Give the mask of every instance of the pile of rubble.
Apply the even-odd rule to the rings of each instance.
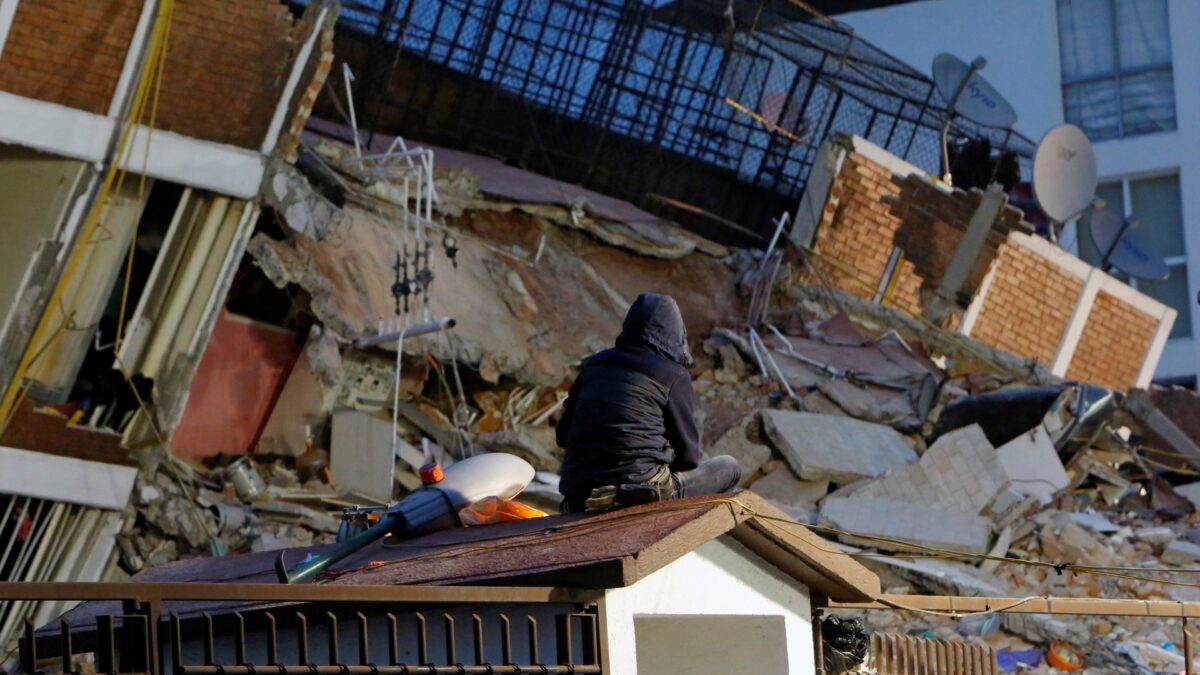
[[[247,250],[267,279],[305,299],[315,324],[251,456],[214,456],[203,469],[147,452],[135,494],[136,522],[121,538],[122,558],[130,570],[184,556],[279,548],[331,541],[342,507],[389,503],[419,486],[419,467],[434,461],[447,464],[484,451],[521,455],[539,471],[523,498],[555,513],[560,450],[552,432],[580,360],[611,343],[630,298],[645,289],[672,294],[678,300],[697,348],[693,377],[706,451],[737,457],[748,487],[873,567],[891,592],[1021,597],[1038,595],[1193,600],[1200,592],[1161,570],[1200,563],[1200,529],[1191,529],[1200,486],[1171,485],[1194,473],[1200,453],[1186,421],[1197,400],[1166,392],[1129,394],[1059,380],[1043,367],[897,311],[823,287],[805,285],[803,252],[734,250],[703,241],[626,204],[485,159],[438,149],[436,232],[445,255],[426,256],[425,306],[458,321],[452,332],[403,341],[402,352],[355,348],[355,340],[375,329],[371,321],[399,307],[397,250],[409,250],[396,223],[409,206],[397,183],[356,164],[351,145],[312,137],[300,171],[280,176],[268,200],[291,228],[280,238],[257,234]],[[1010,616],[981,624],[898,612],[867,615],[872,628],[944,635],[955,632],[1025,657],[1056,639],[1074,644],[1095,664],[1175,669],[1183,658],[1162,621]]]
[[[695,380],[700,399],[709,413],[705,428],[718,437],[708,452],[734,455],[742,465],[748,487],[856,555],[883,578],[886,592],[1026,598],[1036,596],[1196,600],[1200,590],[1184,572],[1200,563],[1200,483],[1184,484],[1196,471],[1193,441],[1156,404],[1187,420],[1200,410],[1200,400],[1190,392],[1160,390],[1124,395],[1084,384],[1060,382],[1033,367],[1020,378],[986,354],[964,340],[959,358],[927,353],[921,341],[932,331],[905,321],[883,322],[880,308],[856,322],[837,305],[855,301],[827,294],[829,302],[800,301],[800,320],[762,342],[767,352],[729,332],[719,332],[704,343],[711,360]],[[876,612],[862,616],[873,630],[980,641],[1000,650],[1003,664],[1042,662],[1047,644],[1063,640],[1081,651],[1090,667],[1148,671],[1179,670],[1184,662],[1178,621],[1143,618],[1089,618],[1013,615],[957,621],[909,612]]]

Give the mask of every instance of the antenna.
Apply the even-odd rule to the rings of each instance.
[[[951,54],[941,53],[933,60],[932,71],[935,85],[939,93],[947,103],[946,115],[941,132],[941,139],[945,173],[943,180],[952,185],[952,177],[950,173],[947,140],[950,125],[955,114],[961,115],[982,125],[1008,129],[1017,121],[1017,113],[997,90],[977,73],[987,66],[987,61],[981,55],[968,64]]]
[[[1162,256],[1155,251],[1153,246],[1140,237],[1137,221],[1129,218],[1123,218],[1107,210],[1093,210],[1089,217],[1089,232],[1096,248],[1103,256],[1099,266],[1104,271],[1115,268],[1140,279],[1159,281],[1167,279],[1169,275],[1169,269]]]
[[[1034,193],[1040,207],[1051,221],[1050,235],[1051,241],[1057,241],[1058,227],[1076,218],[1093,205],[1097,180],[1096,160],[1092,146],[1082,131],[1074,125],[1064,124],[1050,130],[1040,142],[1034,158],[1033,171],[1033,183]]]

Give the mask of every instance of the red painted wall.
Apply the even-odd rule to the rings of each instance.
[[[219,318],[195,376],[182,420],[172,435],[172,451],[181,458],[200,459],[223,453],[249,453],[253,450],[288,376],[299,357],[302,347],[295,334],[276,327],[255,322],[223,311]]]

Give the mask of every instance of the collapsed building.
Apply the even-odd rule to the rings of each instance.
[[[542,12],[495,2],[283,5],[265,0],[228,0],[212,12],[167,3],[122,3],[118,17],[78,13],[77,52],[100,45],[94,60],[68,59],[47,70],[4,68],[46,58],[37,30],[62,23],[45,2],[19,2],[0,58],[2,170],[27,198],[0,203],[5,222],[15,222],[0,366],[4,391],[0,448],[5,580],[209,579],[179,565],[137,573],[178,559],[315,546],[332,541],[345,505],[387,504],[421,486],[420,467],[492,452],[518,454],[539,472],[521,498],[552,514],[559,506],[553,426],[580,361],[610,343],[631,300],[646,289],[672,294],[680,304],[699,357],[693,372],[706,450],[738,458],[747,488],[836,547],[871,568],[884,584],[866,595],[1069,596],[1195,601],[1171,573],[1200,559],[1189,525],[1200,453],[1195,398],[1186,392],[1147,389],[1174,317],[1174,311],[1042,239],[1001,187],[952,188],[936,181],[938,112],[928,79],[831,23],[772,13],[759,25],[727,27],[720,7],[558,3]],[[1028,653],[1055,641],[1069,641],[1103,668],[1178,667],[1185,659],[1157,620],[1011,616],[985,629],[899,611],[866,616],[871,628],[979,642],[996,653]],[[67,608],[65,603],[0,603],[0,641],[13,641],[26,618],[41,626]],[[1029,141],[958,123],[953,136],[1002,144],[1027,161]],[[379,344],[378,336],[445,316],[453,329]],[[584,19],[612,40],[578,39]],[[221,69],[231,61],[254,63],[252,74]],[[1112,576],[1116,567],[1147,568],[1143,575]]]

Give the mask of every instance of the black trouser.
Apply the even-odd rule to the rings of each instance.
[[[679,498],[727,492],[737,487],[741,479],[741,471],[736,459],[726,454],[704,460],[697,468],[689,471],[670,473],[670,479],[672,484],[671,498]],[[562,508],[563,513],[580,513],[584,511],[587,496],[569,498],[563,499]]]

